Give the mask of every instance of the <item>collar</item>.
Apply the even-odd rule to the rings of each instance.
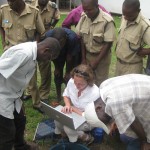
[[[142,15],[141,12],[140,12],[135,20],[129,23],[128,25],[133,24],[139,24],[140,20]],[[124,19],[126,23],[127,26],[128,21]]]
[[[49,7],[50,5],[49,1],[48,4],[42,9],[44,10],[41,10],[39,4],[37,2],[36,8],[38,8],[42,14],[44,11],[51,11],[51,8]]]
[[[29,13],[33,13],[32,12],[28,4],[25,3],[25,8],[21,14],[19,15],[21,16],[25,15]],[[16,13],[17,12],[13,11],[9,6],[9,11],[12,11]]]
[[[102,12],[99,8],[99,14],[98,15],[93,22],[92,22],[90,18],[89,19],[85,13],[84,13],[87,19],[88,20],[94,24],[99,22],[103,22],[104,21],[103,16],[104,15],[103,10]]]

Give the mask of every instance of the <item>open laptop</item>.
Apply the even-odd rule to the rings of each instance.
[[[42,108],[45,114],[47,115],[51,118],[59,122],[64,125],[68,126],[70,128],[75,130],[77,129],[86,121],[84,117],[79,115],[79,114],[73,112],[70,114],[66,114],[62,112],[61,113],[61,109],[64,107],[60,105],[56,107],[55,108],[41,101]]]

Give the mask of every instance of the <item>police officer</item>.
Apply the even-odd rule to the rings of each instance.
[[[118,37],[117,41],[116,52],[117,59],[116,68],[116,76],[122,75],[125,74],[137,73],[140,74],[143,72],[143,56],[150,54],[150,48],[144,48],[143,45],[145,44],[150,45],[150,21],[144,17],[141,13],[140,4],[139,0],[125,0],[122,7],[122,14],[123,12],[122,20]]]
[[[96,77],[96,84],[99,86],[101,82],[108,78],[110,62],[111,60],[111,48],[112,44],[115,39],[115,28],[113,18],[108,14],[104,12],[98,8],[98,1],[96,0],[81,0],[84,13],[83,13],[79,22],[76,28],[77,35],[78,33],[81,38],[82,56],[82,63],[88,63],[93,69],[95,73]]]
[[[39,9],[42,20],[45,27],[46,31],[51,29],[55,27],[60,18],[60,13],[58,9],[57,10],[57,5],[55,3],[48,0],[26,0],[26,2],[33,6],[33,5],[37,8]],[[40,99],[43,101],[48,102],[50,90],[51,78],[51,63],[48,61],[41,62],[41,61],[37,64],[39,65],[39,69],[41,76],[41,84],[39,88],[40,95]],[[28,94],[29,96],[31,92],[29,91],[33,90],[32,84],[31,86],[30,84],[28,90]]]
[[[4,50],[6,50],[10,47],[17,44],[29,41],[33,41],[35,40],[39,41],[40,39],[40,35],[44,33],[45,31],[45,29],[39,12],[38,9],[34,8],[34,7],[29,5],[24,2],[24,0],[7,0],[9,4],[5,4],[1,6],[0,15],[0,26],[2,39],[2,43]],[[33,107],[39,109],[40,109],[40,103],[39,94],[36,81],[35,78],[35,76],[32,77],[31,81],[33,85],[34,93],[31,93],[33,100]],[[34,100],[37,98],[38,98],[38,100]]]

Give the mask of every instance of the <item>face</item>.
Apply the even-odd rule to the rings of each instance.
[[[88,84],[86,80],[82,77],[74,75],[74,83],[78,90],[82,90],[86,88]]]
[[[139,10],[136,10],[132,8],[126,7],[128,6],[123,5],[122,12],[124,16],[124,17],[127,21],[131,21],[130,22],[135,20],[137,17],[139,13]]]
[[[108,124],[111,118],[105,113],[105,106],[104,102],[100,99],[99,99],[98,103],[95,104],[95,110],[97,115],[100,120],[106,124]]]
[[[42,7],[46,6],[49,0],[38,0],[39,7],[40,6],[44,6]]]
[[[9,5],[12,10],[16,10],[18,7],[17,8],[18,2],[18,0],[7,0]]]
[[[38,60],[43,61],[47,61],[45,60],[49,61],[47,60],[53,60],[57,58],[58,56],[58,54],[54,53],[54,52],[49,50],[49,48],[46,48],[43,52],[38,55]]]
[[[98,12],[98,6],[92,6],[94,5],[90,3],[92,2],[86,2],[88,3],[83,2],[82,4],[83,10],[88,17],[88,18],[92,19],[95,18],[95,17]]]

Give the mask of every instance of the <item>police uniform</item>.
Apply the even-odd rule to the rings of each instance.
[[[35,8],[27,4],[25,4],[25,8],[21,14],[19,15],[10,8],[9,4],[4,4],[6,5],[2,5],[0,11],[0,26],[4,29],[5,33],[5,37],[4,50],[6,50],[10,47],[17,44],[29,41],[34,41],[35,39],[35,33],[43,34],[45,31],[45,29],[39,12],[38,9]],[[31,93],[33,101],[33,105],[38,105],[40,102],[39,96],[39,92],[36,84],[36,79],[34,76],[31,80],[33,89],[34,89],[34,94],[32,91]]]
[[[52,28],[51,24],[53,19],[58,20],[60,19],[60,13],[58,9],[57,10],[57,5],[53,2],[49,1],[45,8],[42,11],[40,8],[38,4],[38,0],[26,0],[25,2],[39,9],[40,14],[44,25],[45,29],[48,30]],[[51,81],[51,63],[48,61],[43,61],[45,62],[39,61],[41,62],[38,62],[39,69],[41,76],[41,84],[39,88],[40,94],[40,99],[43,100],[47,100],[49,97]],[[32,93],[31,92],[31,87],[32,89],[31,85],[28,89],[28,94]]]
[[[26,4],[25,8],[21,14],[22,15],[18,15],[8,6],[10,5],[6,4],[1,6],[0,17],[0,26],[4,29],[5,33],[5,37],[4,50],[5,50],[14,45],[25,42],[35,40],[35,33],[37,32],[41,34],[44,33],[45,29],[42,22],[38,9],[35,8],[27,4]]]
[[[141,46],[145,43],[148,45],[150,45],[150,21],[142,16],[140,12],[139,14],[135,21],[134,21],[130,23],[122,17],[122,20],[119,32],[116,49],[117,62],[116,65],[116,75],[122,75],[126,74],[135,73],[141,74],[143,71],[143,57],[137,55],[137,52]]]
[[[58,20],[60,19],[60,13],[58,9],[56,4],[53,2],[49,1],[45,8],[42,10],[40,8],[38,4],[38,0],[25,0],[25,2],[39,9],[41,16],[43,22],[46,30],[47,30],[51,29],[51,25],[49,24],[51,23],[53,19]]]
[[[103,42],[113,42],[115,39],[115,30],[113,18],[108,14],[100,10],[100,12],[96,19],[92,22],[90,18],[87,17],[85,13],[82,13],[81,18],[76,28],[76,31],[78,35],[82,37],[86,50],[86,57],[87,61],[91,62],[94,61],[101,52],[101,50],[103,46]],[[96,84],[99,86],[101,82],[108,78],[110,62],[111,62],[111,52],[109,52],[99,63],[97,67],[94,71],[96,76]]]

